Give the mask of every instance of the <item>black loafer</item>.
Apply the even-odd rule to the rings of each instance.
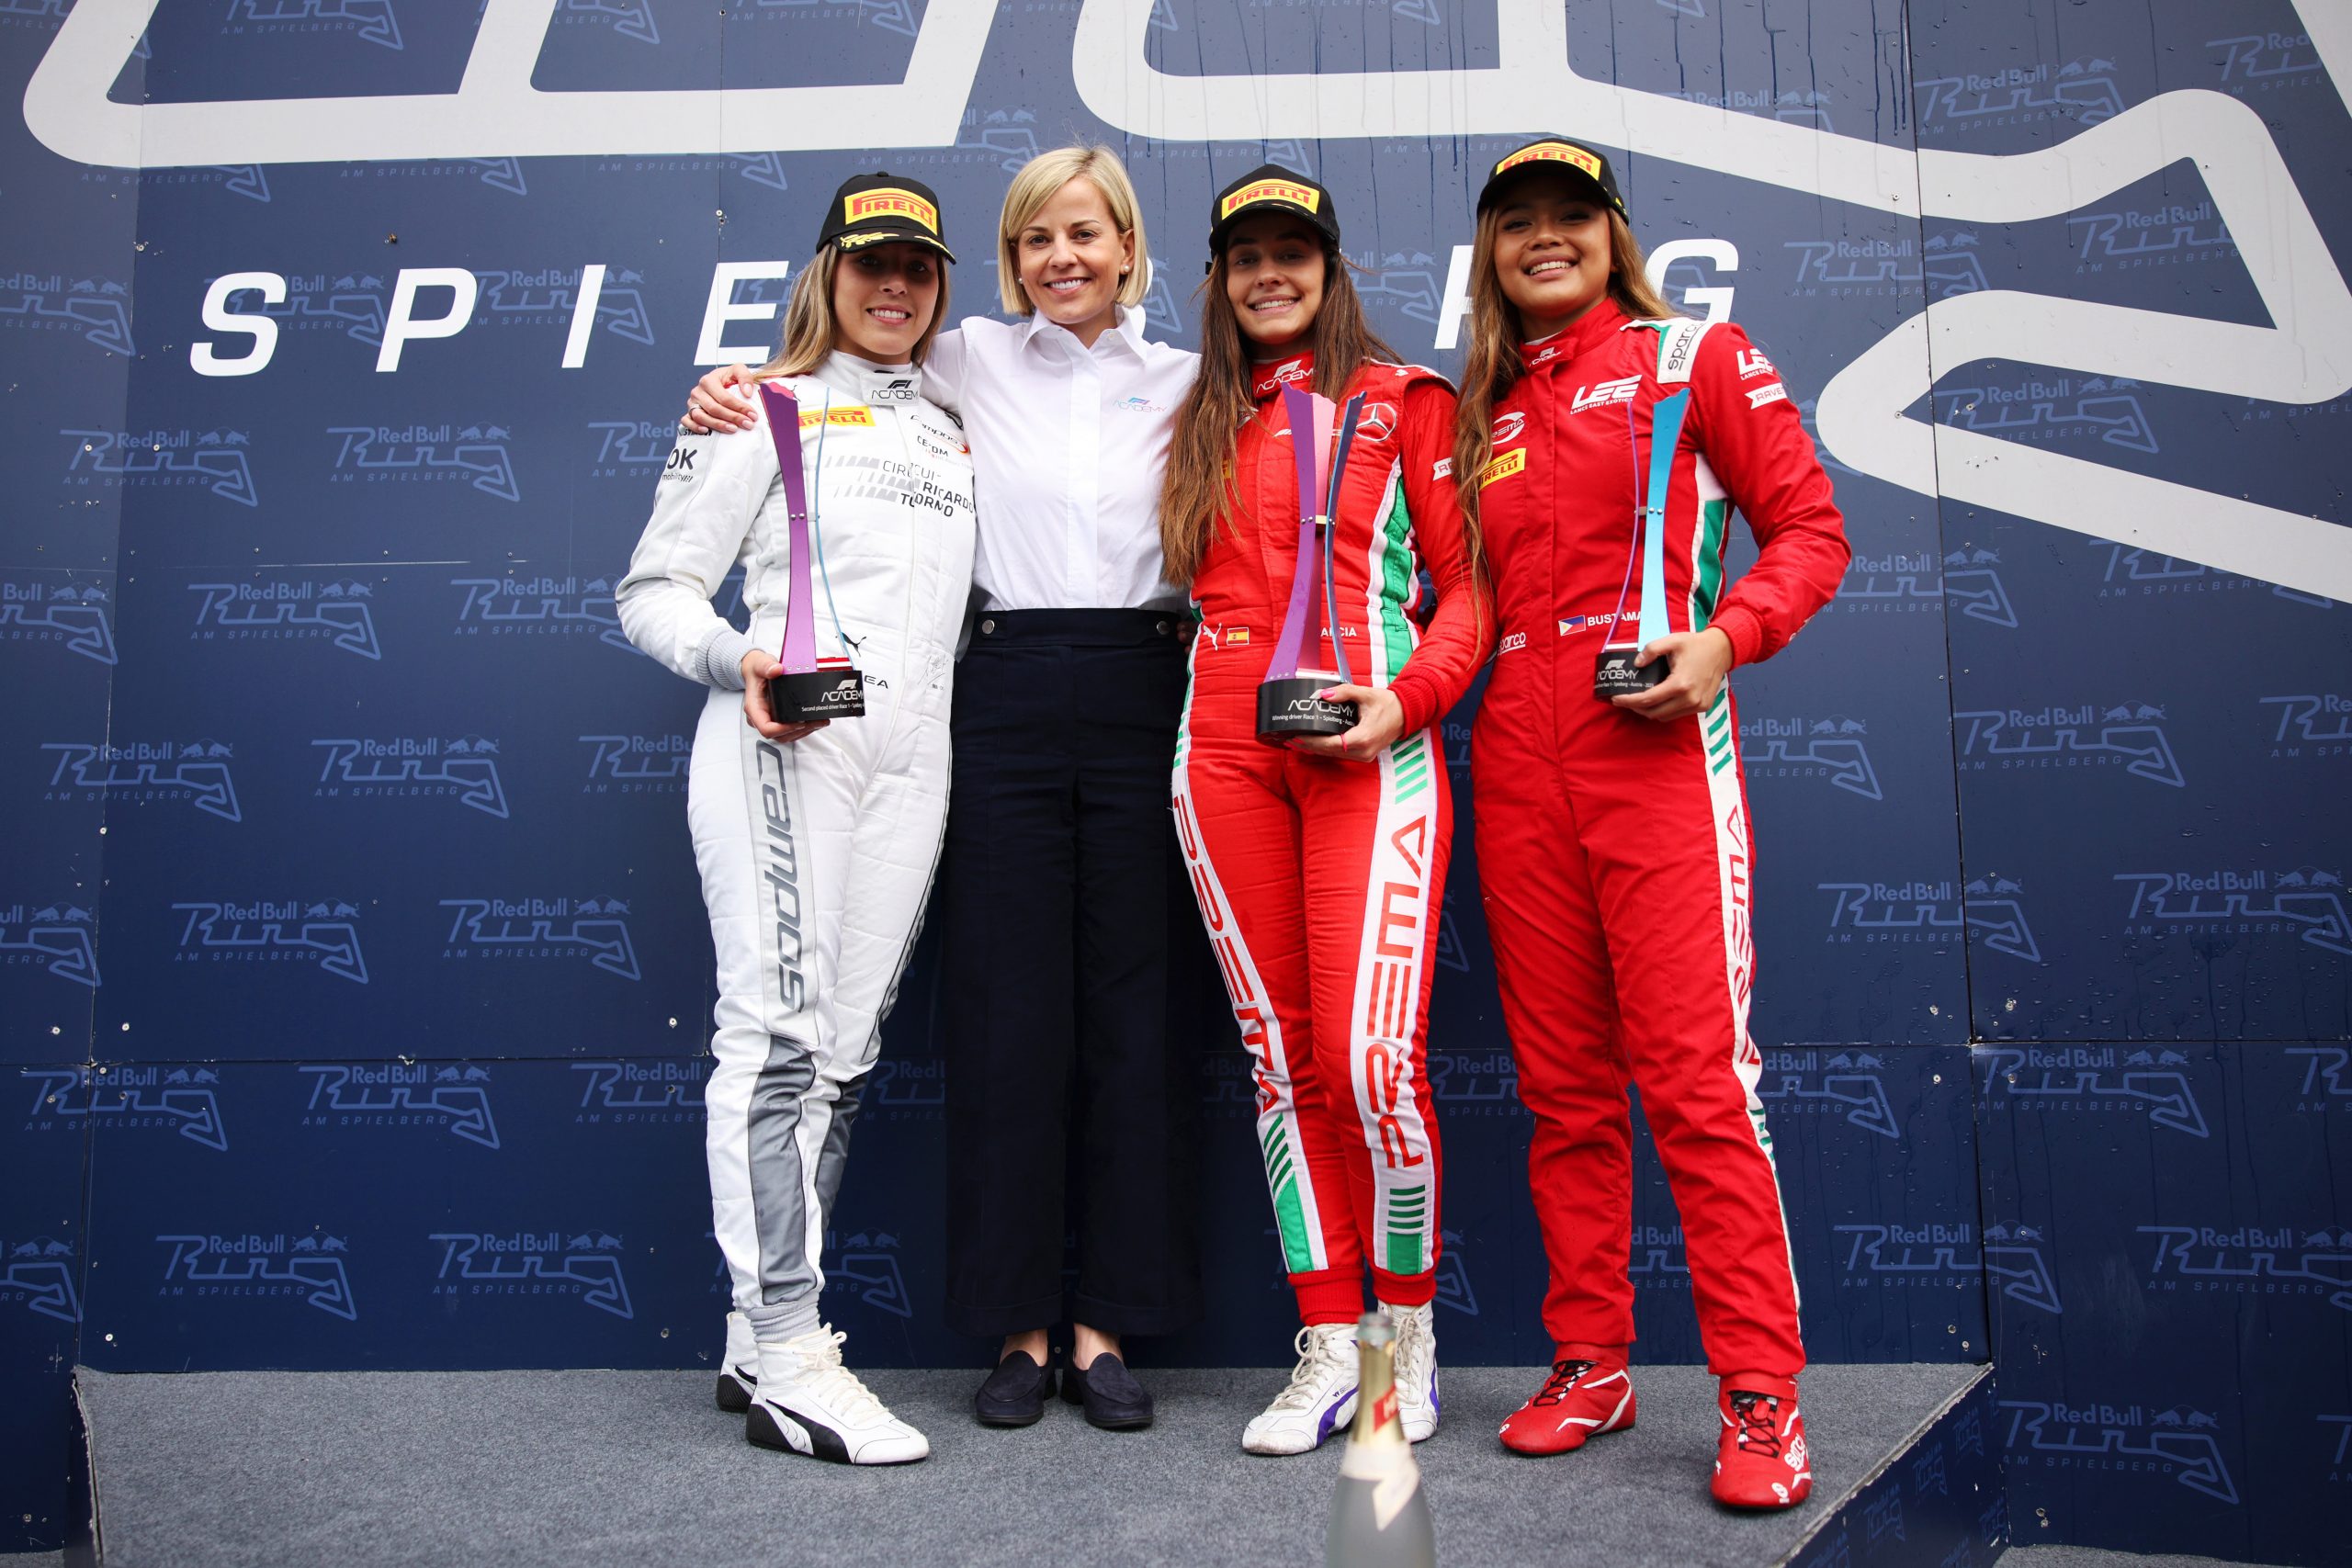
[[[1152,1398],[1115,1354],[1101,1354],[1086,1368],[1069,1367],[1062,1377],[1061,1396],[1066,1403],[1082,1404],[1086,1420],[1096,1427],[1111,1430],[1137,1429],[1150,1426],[1154,1413]]]
[[[995,1427],[1023,1427],[1038,1420],[1054,1388],[1054,1372],[1050,1365],[1042,1367],[1027,1352],[1017,1352],[1001,1359],[977,1393],[975,1403],[976,1416],[980,1424]]]

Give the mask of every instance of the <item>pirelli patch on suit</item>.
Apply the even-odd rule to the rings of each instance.
[[[1520,446],[1491,460],[1481,472],[1478,484],[1482,490],[1498,481],[1521,472],[1526,465],[1526,448]]]
[[[871,408],[861,405],[846,405],[822,409],[804,410],[798,416],[799,426],[805,430],[822,423],[836,427],[872,427],[875,423]]]

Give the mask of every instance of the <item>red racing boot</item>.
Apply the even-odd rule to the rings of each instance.
[[[1723,1425],[1712,1487],[1713,1497],[1723,1506],[1740,1508],[1774,1509],[1796,1506],[1810,1495],[1812,1480],[1806,1439],[1794,1380],[1740,1374],[1722,1379],[1718,1406]]]
[[[1634,1425],[1637,1403],[1629,1377],[1623,1348],[1589,1345],[1561,1345],[1552,1372],[1540,1392],[1504,1421],[1499,1433],[1502,1443],[1513,1451],[1532,1456],[1548,1456],[1575,1450],[1595,1435],[1629,1428]]]

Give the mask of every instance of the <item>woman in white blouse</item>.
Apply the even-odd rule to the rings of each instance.
[[[983,1424],[1020,1427],[1037,1418],[1056,1380],[1048,1331],[1067,1320],[1073,1338],[1061,1395],[1106,1428],[1148,1426],[1152,1401],[1124,1366],[1122,1336],[1173,1332],[1200,1315],[1193,1126],[1199,1043],[1212,1031],[1216,991],[1165,807],[1192,617],[1185,595],[1163,579],[1157,505],[1174,412],[1194,375],[1197,356],[1143,336],[1148,251],[1133,185],[1109,149],[1068,147],[1040,155],[1017,174],[1004,201],[998,252],[1001,296],[1013,323],[974,318],[936,339],[924,369],[924,392],[960,417],[973,453],[978,515],[972,626],[955,691],[953,777],[941,898],[946,995],[949,1323],[1002,1342],[998,1365],[975,1399]],[[694,391],[689,422],[708,429],[750,427],[739,367],[708,375]],[[1065,1288],[1065,1237],[1076,1236],[1075,1281]]]

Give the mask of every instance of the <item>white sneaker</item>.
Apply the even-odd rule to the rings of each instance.
[[[1439,1381],[1434,1341],[1433,1306],[1428,1303],[1413,1308],[1382,1304],[1396,1325],[1396,1337],[1394,1345],[1395,1382],[1401,1427],[1409,1442],[1419,1443],[1434,1435],[1440,1417]]]
[[[910,1462],[926,1458],[930,1450],[924,1435],[894,1417],[856,1376],[842,1366],[839,1348],[846,1337],[826,1326],[782,1343],[759,1345],[758,1389],[746,1418],[746,1437],[752,1444],[810,1455],[835,1462],[869,1465]]]
[[[1354,1323],[1303,1326],[1295,1342],[1299,1359],[1284,1390],[1245,1429],[1241,1443],[1246,1451],[1264,1455],[1292,1455],[1313,1450],[1351,1419],[1356,1403],[1358,1374],[1358,1348]]]
[[[758,1382],[758,1348],[750,1322],[741,1312],[730,1311],[728,1315],[725,1353],[718,1379],[715,1398],[718,1410],[738,1416],[748,1412],[756,1393]]]

